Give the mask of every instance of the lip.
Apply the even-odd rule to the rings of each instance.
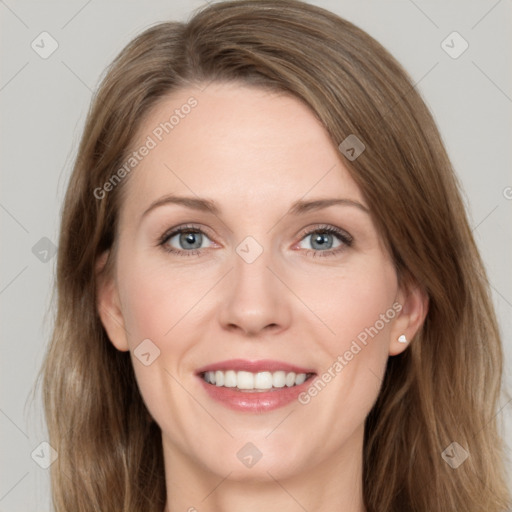
[[[196,375],[209,371],[225,371],[229,370],[240,371],[246,371],[256,373],[266,371],[274,372],[281,370],[288,372],[303,373],[315,373],[315,370],[297,366],[285,362],[273,360],[263,360],[253,361],[241,359],[232,359],[214,363],[203,367],[196,371]]]
[[[210,364],[197,370],[196,375],[206,393],[210,398],[228,408],[239,412],[256,413],[265,413],[285,406],[297,400],[299,395],[309,387],[317,375],[314,370],[278,361],[268,360],[251,361],[240,359],[233,359]],[[281,370],[289,372],[312,374],[305,382],[299,385],[274,389],[270,391],[255,392],[238,390],[234,388],[219,387],[206,382],[202,377],[203,372],[218,370],[223,371],[231,370],[238,371],[247,371],[255,373],[266,371],[272,372]]]

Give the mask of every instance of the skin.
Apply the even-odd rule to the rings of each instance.
[[[404,351],[409,345],[397,341],[402,333],[410,340],[424,321],[428,303],[421,290],[400,288],[391,258],[383,245],[362,194],[344,166],[343,158],[313,113],[296,98],[234,83],[212,83],[202,91],[197,86],[179,90],[162,100],[140,127],[134,148],[139,147],[159,124],[193,95],[199,104],[131,171],[120,213],[119,244],[114,275],[99,284],[98,308],[109,338],[118,350],[130,351],[140,391],[149,411],[162,430],[168,500],[165,511],[297,511],[301,510],[359,512],[365,511],[362,496],[362,458],[364,421],[377,398],[388,357]],[[325,373],[364,329],[371,326],[397,302],[403,307],[308,404],[293,403],[269,412],[258,414],[233,411],[208,397],[193,372],[204,365],[231,358],[282,360]],[[200,254],[182,256],[165,252],[156,240],[171,228],[191,223],[204,232]],[[212,199],[221,210],[218,215],[171,204],[155,208],[141,220],[141,215],[156,199],[169,194]],[[303,233],[322,224],[342,228],[354,238],[350,247],[327,233],[329,248],[343,247],[336,255],[322,256],[323,249],[313,245],[315,236]],[[286,214],[293,201],[325,197],[345,198],[360,203],[363,208],[345,204],[297,215]],[[248,235],[254,238],[264,250],[254,262],[248,264],[235,250]],[[148,337],[161,352],[149,366],[142,365],[132,352]],[[249,469],[235,455],[249,441],[264,455]],[[192,250],[175,236],[166,244],[184,252]]]

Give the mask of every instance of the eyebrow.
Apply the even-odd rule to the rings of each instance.
[[[164,205],[173,204],[180,205],[195,210],[213,214],[217,216],[221,213],[220,209],[213,200],[204,198],[180,196],[169,194],[154,201],[142,214],[141,219],[146,216],[155,209]],[[361,203],[355,200],[344,198],[321,198],[308,201],[299,200],[293,203],[287,213],[293,215],[299,215],[336,205],[349,206],[355,207],[366,213],[370,213],[369,209]]]

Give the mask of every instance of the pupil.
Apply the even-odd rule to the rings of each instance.
[[[196,233],[187,233],[182,235],[182,241],[186,244],[191,244],[195,246],[193,248],[199,248],[201,244],[201,242],[197,243],[197,239],[194,245],[194,242],[194,241],[198,234]]]
[[[331,235],[326,235],[318,234],[314,239],[314,244],[317,244],[317,242],[320,246],[320,248],[324,247],[324,249],[327,244],[328,246],[328,236],[330,236]]]

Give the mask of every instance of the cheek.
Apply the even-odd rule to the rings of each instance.
[[[355,258],[342,270],[323,267],[312,273],[296,272],[284,277],[322,323],[307,321],[309,317],[298,313],[292,317],[297,325],[288,325],[292,331],[305,322],[304,328],[319,347],[333,359],[350,348],[352,341],[357,340],[371,350],[371,346],[378,345],[374,341],[386,338],[391,324],[389,312],[393,313],[392,306],[397,289],[397,282],[394,266],[381,254],[376,251],[366,258]],[[153,340],[161,350],[166,350],[171,338],[174,354],[186,351],[186,335],[175,336],[183,327],[197,324],[194,320],[197,315],[201,315],[206,303],[216,295],[212,287],[221,275],[215,267],[192,270],[186,267],[169,269],[167,265],[141,257],[128,259],[120,267],[120,287],[124,317],[132,350],[145,338]],[[293,310],[293,300],[289,301],[288,307]],[[320,330],[323,335],[315,335],[315,329]],[[284,292],[281,300],[289,300]],[[208,298],[201,304],[202,300],[208,293]]]
[[[187,410],[189,398],[178,383],[183,380],[179,370],[191,345],[190,338],[186,335],[188,323],[193,319],[193,306],[198,300],[197,295],[186,284],[187,278],[178,278],[176,274],[148,264],[134,258],[119,268],[121,301],[135,375],[140,393],[150,413],[160,426],[177,438],[182,439],[186,438],[186,415],[177,415],[170,421],[168,411]],[[147,366],[138,356],[148,352]],[[201,411],[194,411],[199,416]]]
[[[188,314],[193,315],[193,309],[200,297],[197,287],[198,283],[191,282],[188,274],[170,271],[140,260],[134,260],[131,264],[127,262],[120,286],[124,319],[130,341],[130,347],[133,348],[141,339],[150,338],[163,349],[165,341],[171,338],[176,326],[183,320],[189,321]],[[176,344],[173,340],[173,347],[177,348]]]
[[[371,349],[364,352],[372,352],[372,346],[380,344],[389,339],[389,333],[393,320],[396,316],[396,312],[393,306],[397,291],[397,281],[394,269],[390,263],[381,261],[371,265],[365,265],[358,268],[354,268],[335,279],[329,280],[323,290],[325,307],[322,314],[333,335],[325,337],[325,348],[333,358],[349,349],[354,341],[358,342],[360,346]]]
[[[391,327],[398,313],[393,307],[397,290],[397,279],[392,265],[381,261],[350,272],[324,288],[330,299],[323,312],[325,321],[335,334],[321,339],[323,358],[322,371],[316,383],[312,384],[300,400],[303,405],[310,404],[325,422],[347,432],[353,429],[355,425],[361,424],[377,398],[387,362]]]

